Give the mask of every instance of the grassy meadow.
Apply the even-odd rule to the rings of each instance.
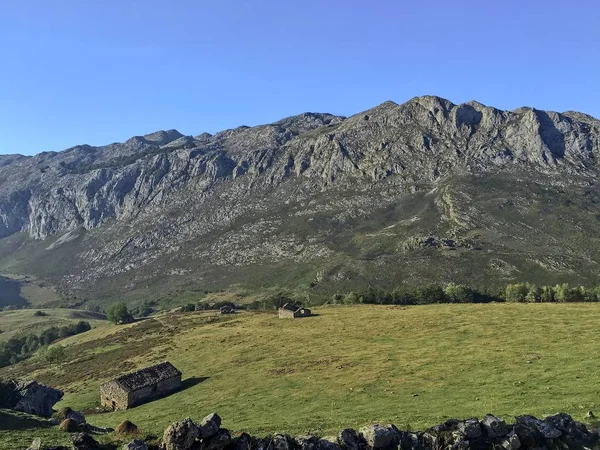
[[[106,321],[102,314],[82,310],[64,309],[22,309],[16,310],[0,311],[0,338],[0,342],[8,340],[13,337],[31,334],[39,334],[49,328],[54,326],[59,327],[69,325],[83,320],[89,322],[92,327],[103,325]],[[35,316],[35,311],[41,311],[47,315],[44,316]]]
[[[65,398],[56,407],[68,406],[84,411],[99,406],[99,385],[116,375],[167,359],[183,372],[184,390],[127,411],[87,415],[88,422],[98,426],[114,427],[126,418],[137,424],[145,433],[159,435],[170,422],[189,416],[196,420],[215,410],[223,417],[223,425],[231,430],[265,434],[275,432],[333,434],[344,428],[385,421],[413,430],[428,427],[451,417],[464,418],[493,412],[508,419],[520,414],[543,415],[565,410],[581,421],[588,410],[600,409],[600,363],[596,338],[600,316],[600,304],[471,304],[403,307],[381,306],[325,307],[314,310],[316,317],[294,320],[281,320],[273,313],[242,313],[225,317],[212,312],[166,314],[121,327],[104,323],[90,331],[61,341],[67,348],[67,359],[59,366],[34,360],[0,370],[0,377],[28,376],[65,390]],[[3,432],[23,444],[29,444],[34,432]],[[60,438],[61,434],[54,429],[44,431]]]

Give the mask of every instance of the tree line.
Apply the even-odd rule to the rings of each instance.
[[[332,304],[379,304],[418,305],[442,303],[477,303],[500,302],[530,303],[553,302],[600,302],[600,285],[589,288],[582,286],[572,286],[567,283],[550,286],[541,286],[524,282],[511,284],[498,288],[477,288],[462,284],[450,283],[446,285],[430,284],[418,286],[402,286],[390,291],[371,287],[361,291],[353,291],[343,294],[334,294],[328,302]]]
[[[51,344],[59,339],[85,332],[91,329],[89,322],[83,321],[60,327],[53,326],[45,330],[40,335],[30,334],[18,337],[14,337],[5,342],[0,342],[0,367],[3,367],[14,364],[31,356],[41,348],[46,348]],[[47,353],[47,360],[54,361],[59,357],[58,352],[61,350],[54,350],[50,349]]]

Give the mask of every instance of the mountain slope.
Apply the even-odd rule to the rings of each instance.
[[[526,108],[504,112],[472,101],[458,106],[438,97],[417,97],[401,105],[390,102],[348,118],[310,112],[258,127],[241,127],[212,135],[184,136],[172,129],[102,147],[79,146],[57,153],[0,157],[0,272],[27,273],[46,278],[70,294],[95,298],[122,296],[166,299],[169,294],[238,286],[251,288],[283,285],[319,295],[370,283],[389,285],[428,281],[466,281],[493,285],[519,279],[552,283],[562,281],[595,284],[600,249],[596,232],[600,216],[597,159],[600,152],[600,121],[574,111],[562,114]]]

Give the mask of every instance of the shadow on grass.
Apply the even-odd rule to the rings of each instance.
[[[49,421],[24,414],[12,411],[9,413],[6,411],[0,409],[0,430],[27,430],[43,428],[52,428],[54,425]]]
[[[180,392],[187,389],[197,385],[209,379],[211,377],[191,377],[182,381],[181,387],[179,391],[177,392]]]

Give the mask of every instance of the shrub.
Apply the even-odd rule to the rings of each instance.
[[[461,284],[449,283],[444,289],[444,293],[450,303],[472,303],[475,299],[475,295],[473,290],[467,286]]]
[[[121,302],[114,305],[108,309],[106,313],[108,320],[116,324],[123,323],[127,322],[131,316],[129,312],[125,303]]]
[[[44,357],[47,361],[55,364],[59,364],[64,360],[65,356],[65,347],[60,345],[56,345],[51,347],[48,347],[44,353]]]
[[[41,317],[48,316],[48,314],[42,311],[39,311],[39,310],[34,313],[35,318],[36,317]]]

